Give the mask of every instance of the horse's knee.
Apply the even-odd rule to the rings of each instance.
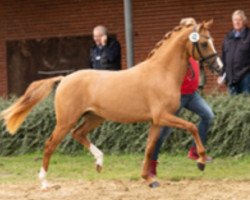
[[[198,133],[198,129],[197,126],[192,123],[189,123],[187,127],[187,131],[188,130],[192,133],[194,133],[192,134]]]

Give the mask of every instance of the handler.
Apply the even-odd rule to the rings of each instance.
[[[183,107],[189,110],[198,115],[201,119],[198,127],[200,136],[203,143],[205,145],[207,133],[211,123],[213,122],[214,115],[211,109],[204,99],[200,96],[198,92],[197,93],[199,82],[200,68],[197,62],[190,56],[189,62],[190,66],[184,79],[181,89],[181,105],[179,109],[176,114],[180,114],[180,111]],[[154,152],[151,159],[150,176],[157,176],[157,171],[158,157],[160,150],[160,148],[165,139],[169,137],[172,131],[170,127],[163,127],[160,132],[160,136],[156,144]],[[188,157],[193,160],[197,160],[199,158],[194,141],[193,141],[192,145],[189,150]],[[196,25],[196,21],[192,18],[186,18],[181,20],[180,24],[183,25],[192,23]],[[212,158],[207,156],[206,161],[211,163]]]
[[[120,70],[121,68],[121,50],[120,43],[116,40],[114,38],[108,37],[107,30],[107,28],[101,25],[97,26],[93,29],[93,39],[95,43],[93,47],[91,48],[90,53],[90,64],[91,68],[103,70]]]

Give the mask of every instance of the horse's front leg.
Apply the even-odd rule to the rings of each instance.
[[[147,181],[150,187],[154,188],[159,186],[159,184],[158,182],[154,180],[154,178],[149,175],[150,163],[150,161],[152,156],[153,150],[154,152],[155,145],[159,137],[160,129],[160,127],[152,124],[150,128],[149,134],[148,136],[147,143],[146,147],[144,160],[143,165],[142,172],[141,176]]]
[[[206,160],[205,149],[200,138],[199,133],[197,126],[192,123],[187,121],[168,113],[165,114],[161,116],[158,120],[157,118],[156,124],[160,125],[161,126],[166,126],[183,129],[186,130],[191,133],[196,144],[197,151],[199,155],[199,159],[197,160],[198,164],[198,167],[202,172],[205,168],[205,162]]]

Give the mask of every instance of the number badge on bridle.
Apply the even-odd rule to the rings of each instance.
[[[200,37],[200,36],[198,32],[192,32],[189,36],[189,40],[193,43],[195,43],[199,41]]]

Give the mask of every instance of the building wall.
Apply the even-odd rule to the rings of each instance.
[[[194,17],[198,22],[202,22],[204,20],[214,19],[214,25],[211,30],[215,45],[219,53],[221,52],[221,47],[225,34],[232,28],[231,17],[232,12],[237,9],[243,9],[250,18],[250,0],[244,0],[235,1],[229,0],[228,1],[222,0],[187,0],[189,1],[181,0],[166,0],[142,1],[136,0],[133,4],[135,39],[135,56],[137,62],[142,61],[150,50],[161,37],[179,23],[180,19],[186,17]],[[221,91],[225,91],[225,87],[218,87],[216,80],[217,76],[213,75],[207,70],[207,84],[205,88],[205,92],[212,92],[217,90]]]
[[[122,46],[123,58],[123,67],[126,67],[124,27],[123,0],[73,0],[69,1],[65,0],[24,0],[20,1],[16,0],[0,0],[0,95],[7,94],[7,80],[6,45],[6,41],[11,40],[17,40],[33,38],[38,38],[56,37],[77,35],[89,35],[95,25],[100,24],[106,25],[111,33],[115,33]],[[143,61],[154,46],[156,42],[160,40],[164,34],[170,30],[179,23],[180,19],[184,17],[195,17],[198,21],[207,20],[213,18],[215,23],[211,31],[214,38],[216,47],[220,51],[222,41],[225,34],[231,27],[231,15],[234,10],[243,8],[250,17],[250,1],[246,0],[231,1],[217,0],[191,0],[187,1],[181,0],[133,0],[134,39],[135,55],[135,63]],[[212,91],[217,87],[215,83],[215,76],[208,73],[207,80],[206,91]]]
[[[123,6],[122,1],[112,0],[100,0],[96,1],[90,0],[70,0],[72,1],[64,0],[34,0],[36,1],[28,0],[1,0],[0,3],[0,94],[6,94],[7,90],[6,53],[6,46],[5,42],[8,40],[16,40],[34,38],[39,38],[86,35],[90,35],[94,26],[98,24],[103,24],[107,25],[111,33],[116,33],[118,38],[121,42],[123,47],[122,51],[125,52],[124,47],[124,33]],[[125,60],[125,55],[123,55],[123,60]]]

